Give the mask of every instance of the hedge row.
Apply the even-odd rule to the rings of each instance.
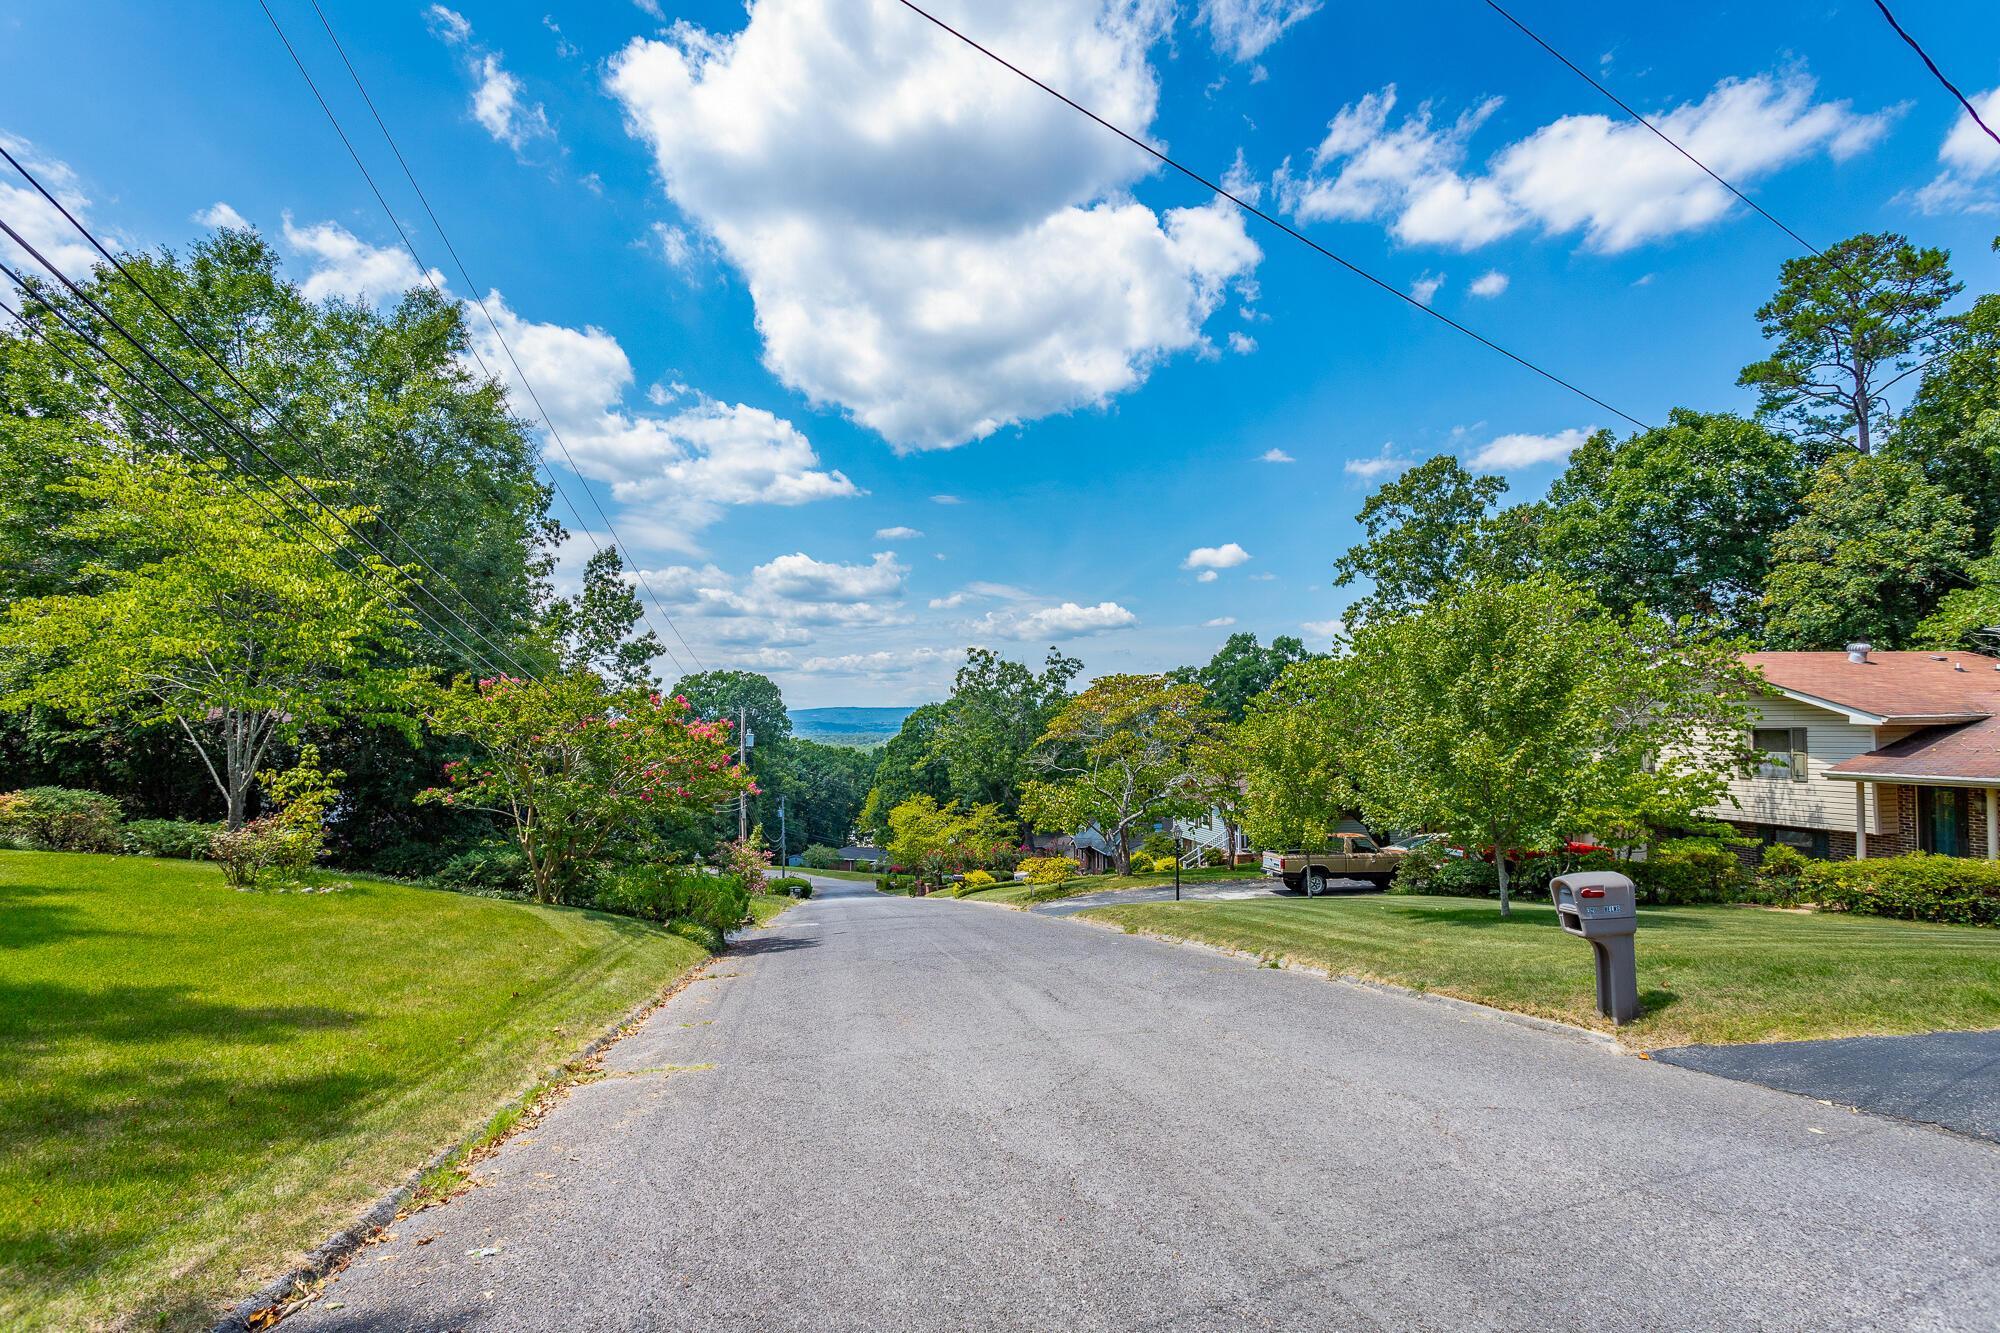
[[[1811,862],[1800,869],[1799,877],[1805,896],[1824,910],[1857,912],[1910,920],[1989,926],[2000,925],[2000,863],[1918,853],[1896,857],[1861,861]]]

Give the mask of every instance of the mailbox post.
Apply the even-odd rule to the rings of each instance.
[[[1620,1025],[1633,1021],[1639,1013],[1634,946],[1636,898],[1632,879],[1614,872],[1588,872],[1561,876],[1551,880],[1551,890],[1562,929],[1591,943],[1595,962],[1598,1011]]]

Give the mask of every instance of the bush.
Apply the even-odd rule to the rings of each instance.
[[[1203,850],[1201,861],[1203,867],[1214,868],[1223,867],[1225,863],[1225,856],[1219,848],[1210,847]]]
[[[180,820],[135,820],[125,825],[122,831],[122,849],[128,855],[163,857],[195,860],[207,857],[210,841],[220,825]]]
[[[1490,892],[1497,892],[1498,880],[1492,864],[1475,859],[1447,856],[1440,844],[1428,843],[1399,859],[1389,890],[1394,894],[1449,896],[1485,896]]]
[[[975,869],[966,873],[963,880],[964,884],[974,889],[988,887],[997,882],[993,874],[981,869]]]
[[[1644,861],[1615,863],[1615,867],[1634,878],[1637,901],[1662,905],[1750,901],[1756,896],[1737,856],[1720,848],[1692,848],[1665,852]]]
[[[1041,886],[1059,885],[1081,873],[1077,862],[1061,857],[1037,857],[1027,860],[1021,867],[1029,884]]]
[[[1912,920],[1975,925],[2000,925],[2000,864],[1917,852],[1891,859],[1813,863],[1804,868],[1799,877],[1805,896],[1825,910],[1857,912]]]
[[[0,831],[26,841],[32,848],[50,851],[116,853],[124,848],[119,831],[123,813],[116,799],[93,791],[37,786],[0,797]]]
[[[525,857],[511,845],[489,845],[473,849],[452,858],[427,880],[430,887],[482,897],[516,899],[529,897],[530,885]]]
[[[1176,850],[1175,842],[1171,835],[1163,831],[1155,831],[1147,836],[1140,849],[1149,857],[1156,858],[1163,856],[1172,856]]]
[[[238,890],[254,889],[267,869],[279,868],[295,875],[301,852],[307,853],[309,865],[311,848],[302,847],[302,833],[276,816],[264,816],[247,822],[238,829],[219,828],[210,837],[209,856],[221,866],[227,883]]]
[[[815,844],[807,847],[801,856],[802,863],[809,868],[820,869],[829,869],[838,865],[840,858],[836,849],[820,844]]]
[[[788,894],[793,897],[801,898],[810,897],[812,890],[811,881],[795,876],[786,876],[768,881],[765,887],[769,893]]]
[[[749,893],[735,876],[709,874],[687,868],[656,866],[636,867],[614,876],[597,889],[594,905],[596,909],[658,922],[687,922],[714,933],[719,940],[724,932],[742,925],[748,914]]]

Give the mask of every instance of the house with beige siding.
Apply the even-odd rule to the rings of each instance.
[[[1819,858],[1883,857],[1919,850],[1945,855],[2000,859],[2000,660],[1974,653],[1878,652],[1858,643],[1847,652],[1766,652],[1746,654],[1744,660],[1765,680],[1769,693],[1757,701],[1752,746],[1769,758],[1729,783],[1734,801],[1706,811],[1767,846],[1781,843]]]

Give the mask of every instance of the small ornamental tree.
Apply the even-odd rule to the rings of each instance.
[[[105,552],[122,551],[124,564],[92,563],[86,573],[96,591],[19,599],[0,620],[0,654],[17,660],[19,687],[0,698],[0,708],[48,707],[85,721],[117,716],[177,728],[194,747],[223,799],[229,829],[241,827],[254,778],[273,743],[344,720],[396,727],[414,740],[417,723],[408,708],[420,687],[399,637],[411,623],[398,604],[410,580],[404,571],[381,560],[323,514],[312,510],[313,532],[294,525],[282,512],[229,487],[216,470],[165,457],[136,460],[106,451],[94,458],[90,474],[59,486],[88,506],[64,527],[63,534]],[[369,520],[368,509],[335,507],[334,512],[357,529]]]
[[[941,806],[928,795],[919,795],[902,802],[889,813],[890,838],[885,849],[895,864],[917,867],[923,879],[939,884],[947,873],[983,863],[990,863],[997,848],[1010,845],[1015,826],[1001,814],[997,804],[982,804],[963,811],[954,803]]]
[[[740,880],[746,892],[753,894],[765,893],[766,873],[773,861],[773,854],[766,846],[761,826],[751,831],[748,836],[725,843],[721,850],[720,859],[727,873]]]
[[[416,800],[497,813],[511,822],[537,902],[557,902],[577,872],[619,829],[671,811],[703,812],[758,787],[735,762],[727,722],[702,722],[680,697],[667,698],[640,688],[612,689],[593,673],[575,672],[531,681],[502,677],[475,681],[462,677],[440,693],[427,715],[434,730],[470,737],[485,749],[483,760],[447,764],[448,786],[423,791]]]

